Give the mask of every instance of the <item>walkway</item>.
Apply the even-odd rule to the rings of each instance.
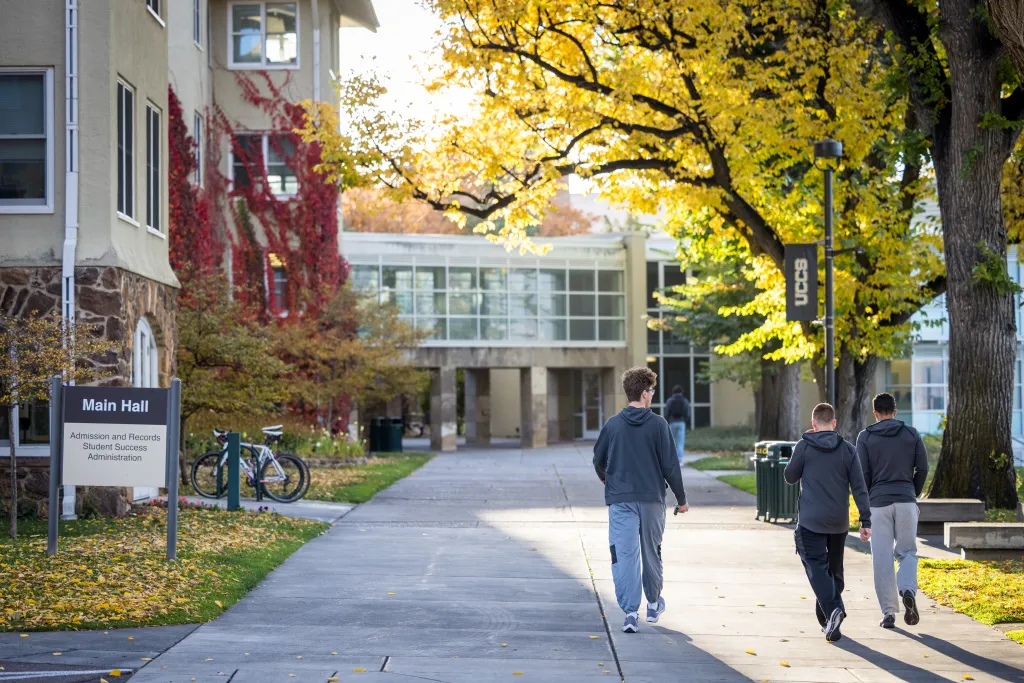
[[[256,590],[214,622],[201,627],[134,675],[131,683],[283,682],[431,680],[458,683],[505,681],[573,682],[623,679],[629,683],[693,681],[924,682],[963,680],[965,673],[977,681],[1024,681],[1024,649],[987,627],[923,600],[923,625],[910,631],[878,629],[868,558],[851,550],[847,557],[849,619],[837,646],[823,642],[788,530],[753,521],[750,497],[692,469],[685,472],[693,513],[670,519],[664,545],[669,610],[656,628],[643,624],[638,635],[622,635],[610,574],[601,487],[592,472],[588,450],[569,446],[537,452],[492,451],[439,456],[423,469],[339,520],[330,532],[303,547]]]

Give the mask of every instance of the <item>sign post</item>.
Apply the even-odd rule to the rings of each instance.
[[[50,379],[50,417],[49,421],[50,449],[49,491],[47,514],[48,524],[48,533],[47,556],[54,556],[57,552],[57,545],[60,502],[59,497],[61,482],[61,430],[63,420],[61,415],[63,386],[61,376],[55,376]]]
[[[167,497],[167,560],[176,560],[179,467],[181,383],[178,378],[174,378],[171,384],[167,409],[166,486],[168,492]]]
[[[785,249],[786,311],[786,322],[801,321],[814,321],[818,319],[817,269],[817,244],[786,244]]]

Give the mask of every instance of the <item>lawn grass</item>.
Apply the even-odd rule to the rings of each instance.
[[[375,494],[414,472],[428,462],[433,457],[425,454],[412,453],[410,454],[382,454],[378,457],[371,458],[365,465],[335,468],[311,468],[312,483],[304,499],[337,502],[362,503],[371,499]]]
[[[747,462],[747,456],[743,453],[724,453],[718,455],[702,458],[689,464],[688,466],[701,471],[716,470],[744,470],[748,469]]]
[[[687,451],[695,453],[715,453],[748,451],[752,453],[757,437],[756,432],[752,427],[738,426],[730,426],[728,427],[704,427],[687,431],[685,445]]]
[[[742,474],[737,474],[723,475],[718,477],[719,480],[732,486],[748,493],[756,495],[756,479],[754,473],[746,473]]]
[[[928,596],[940,603],[986,624],[1024,622],[1024,562],[977,562],[961,560],[945,560],[921,559],[919,567],[919,586]]]
[[[329,528],[328,524],[284,517],[276,514],[212,509],[182,509],[179,513],[178,559],[172,563],[165,560],[166,510],[158,506],[135,508],[130,516],[117,519],[104,518],[61,522],[59,552],[56,557],[46,557],[46,520],[23,521],[22,534],[17,540],[0,539],[0,631],[80,630],[209,622],[244,595],[301,545]]]

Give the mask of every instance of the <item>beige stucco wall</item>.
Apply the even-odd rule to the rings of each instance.
[[[755,411],[753,392],[750,387],[744,387],[735,382],[728,380],[719,380],[712,385],[712,397],[711,416],[713,426],[750,426],[754,425]]]
[[[490,373],[491,409],[491,431],[492,437],[506,437],[513,438],[519,436],[518,430],[520,425],[520,369],[492,369]]]
[[[45,214],[0,214],[0,266],[56,265],[60,263],[64,229],[65,146],[64,127],[65,114],[64,101],[64,0],[37,0],[33,2],[3,2],[0,25],[0,67],[50,67],[54,69],[53,78],[54,193],[53,212]]]
[[[168,55],[169,82],[181,102],[184,119],[190,134],[195,137],[194,116],[197,112],[206,123],[209,104],[211,100],[211,76],[207,48],[209,38],[208,15],[208,0],[200,0],[201,26],[201,44],[197,45],[194,40],[193,6],[191,2],[170,2],[167,9]],[[203,150],[205,155],[205,140]]]
[[[79,228],[76,264],[80,266],[113,265],[165,284],[178,284],[167,262],[168,240],[116,218],[116,85],[119,73],[136,89],[135,125],[135,148],[136,220],[145,221],[145,108],[147,99],[157,105],[163,116],[162,162],[166,179],[167,30],[148,13],[145,4],[115,0],[91,0],[79,7]],[[65,150],[64,39],[65,9],[62,0],[41,0],[30,3],[4,3],[0,34],[0,66],[54,66],[53,88],[54,180],[54,213],[38,215],[0,214],[0,239],[3,245],[0,265],[57,265],[62,259],[65,216]],[[167,180],[162,185],[162,229],[167,232]]]

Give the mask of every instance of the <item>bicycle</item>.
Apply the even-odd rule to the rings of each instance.
[[[272,445],[280,441],[283,435],[281,424],[261,429],[265,436],[265,444],[241,443],[240,474],[244,474],[246,483],[257,493],[257,480],[259,484],[259,491],[273,500],[284,503],[293,502],[302,498],[308,490],[311,482],[311,474],[305,461],[293,454],[275,454]],[[222,498],[227,492],[225,477],[228,460],[226,430],[214,429],[213,434],[221,449],[203,454],[192,464],[191,479],[193,487],[199,495],[208,498]]]

